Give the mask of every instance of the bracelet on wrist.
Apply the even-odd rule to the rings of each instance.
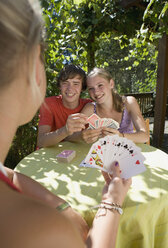
[[[122,208],[114,206],[101,205],[100,208],[103,208],[109,210],[113,210],[111,211],[115,210],[116,211],[121,215],[123,214],[123,212]]]
[[[103,209],[105,210],[103,214],[99,215],[98,214],[98,218],[100,216],[105,216],[107,212],[107,210],[116,211],[121,215],[123,214],[123,210],[119,204],[104,202],[100,202],[102,203],[98,205],[91,208],[98,208]]]
[[[103,201],[100,203],[107,205],[113,206],[121,208],[123,208],[118,204],[105,201]]]
[[[71,206],[70,205],[68,202],[65,202],[60,205],[56,207],[56,210],[60,212],[61,212]]]

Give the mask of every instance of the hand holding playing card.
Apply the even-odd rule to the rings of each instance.
[[[89,144],[90,143],[96,142],[100,136],[101,136],[102,132],[100,128],[96,129],[86,129],[82,131],[82,137],[85,142]]]
[[[103,189],[102,194],[102,200],[108,202],[115,202],[119,204],[120,205],[122,205],[123,202],[127,192],[132,182],[132,180],[130,179],[125,180],[120,178],[120,167],[118,163],[119,162],[115,162],[111,164],[110,169],[111,170],[113,175],[111,175],[107,173],[102,171],[102,173],[106,182],[106,184]],[[117,181],[116,179],[117,177]]]
[[[120,132],[116,129],[108,127],[102,127],[102,137],[104,137],[108,135],[120,135]]]
[[[140,173],[144,172],[146,169],[143,163],[145,159],[145,157],[141,154],[140,150],[132,141],[125,138],[119,137],[118,135],[115,135],[111,136],[107,136],[98,140],[97,142],[93,144],[89,152],[84,160],[80,165],[82,167],[88,167],[97,168],[108,173],[111,173],[110,167],[111,165],[114,161],[118,161],[120,165],[121,173],[120,175],[122,179],[123,178],[127,179],[131,177]]]
[[[85,129],[85,124],[87,123],[87,119],[86,115],[85,115],[82,113],[74,113],[76,114],[72,114],[68,116],[65,127],[66,127],[66,130],[68,135],[72,135],[75,132],[79,132],[83,129]]]

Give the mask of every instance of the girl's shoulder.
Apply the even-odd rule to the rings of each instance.
[[[124,103],[127,107],[128,104],[128,106],[136,102],[137,102],[136,98],[132,96],[125,96],[124,99]]]
[[[94,109],[95,103],[94,102],[90,102],[86,104],[83,108],[81,112],[82,113],[87,114],[85,115],[89,116],[94,113]]]
[[[125,99],[125,107],[126,107],[128,111],[130,111],[137,108],[138,107],[138,103],[135,97],[131,96],[126,96]]]

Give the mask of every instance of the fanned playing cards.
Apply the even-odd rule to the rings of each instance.
[[[81,162],[80,167],[88,167],[100,169],[106,172],[111,173],[110,168],[111,164],[116,161],[119,161],[120,171],[121,172],[120,177],[123,178],[127,179],[143,172],[147,169],[146,168],[143,163],[144,163],[145,159],[141,152],[141,149],[134,144],[134,142],[123,137],[119,137],[118,135],[114,135],[112,136],[106,136],[103,138],[101,138],[96,142],[92,145],[85,159]]]
[[[110,118],[101,118],[97,115],[95,113],[93,114],[88,118],[89,128],[90,129],[95,129],[101,127],[108,127],[116,129],[120,128],[119,127],[119,123],[114,120]]]

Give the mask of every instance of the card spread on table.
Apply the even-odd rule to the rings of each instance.
[[[141,152],[141,149],[134,144],[134,142],[123,137],[119,137],[118,135],[114,135],[112,136],[104,136],[106,137],[100,139],[92,145],[85,159],[81,162],[80,167],[86,167],[97,168],[109,173],[111,172],[109,168],[114,161],[118,161],[120,166],[121,178],[123,178],[127,179],[143,172],[147,169],[146,168],[143,163],[145,159]]]
[[[110,118],[101,118],[97,115],[95,113],[93,114],[88,118],[89,128],[91,129],[95,129],[101,127],[108,127],[116,129],[120,128],[119,127],[119,123],[114,120]]]

